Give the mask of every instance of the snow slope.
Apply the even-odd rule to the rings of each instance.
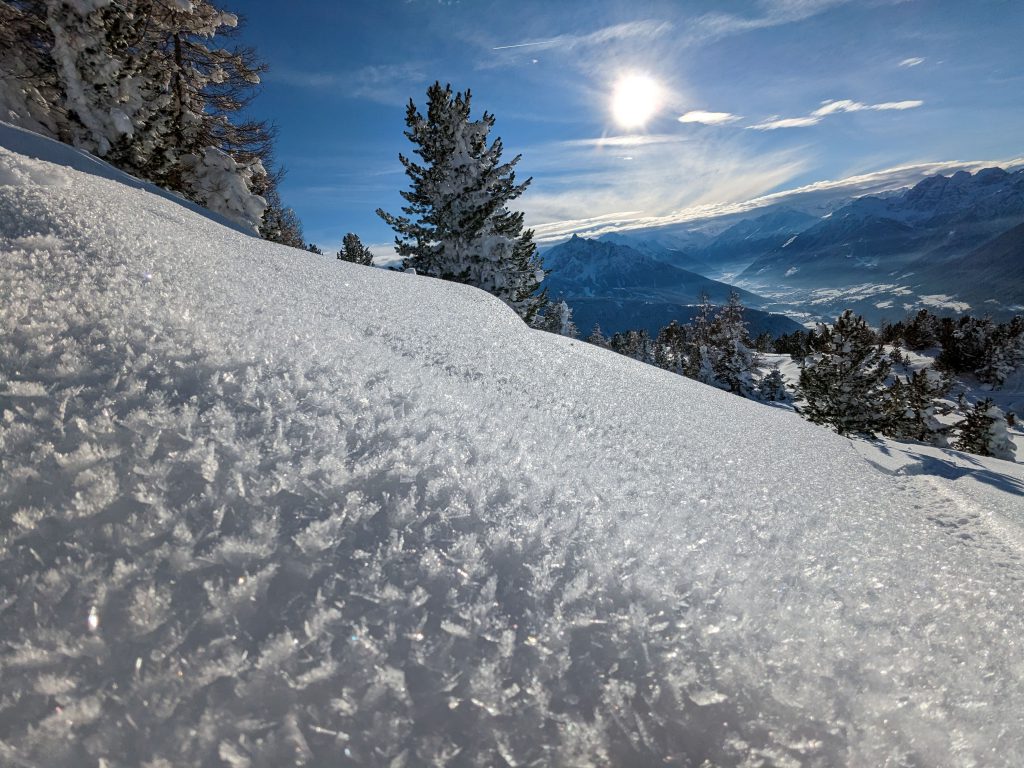
[[[893,471],[861,457],[849,442],[784,411],[746,401],[580,342],[529,330],[499,302],[468,287],[361,267],[253,240],[143,190],[0,149],[0,764],[7,766],[573,765],[1018,765],[1024,762],[1024,606],[1020,488],[985,488],[1003,501],[976,521],[987,535],[981,548],[944,523],[974,505],[970,485]]]

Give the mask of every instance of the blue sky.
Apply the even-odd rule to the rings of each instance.
[[[281,194],[303,221],[308,239],[334,250],[347,230],[381,250],[393,234],[373,213],[378,206],[397,213],[407,184],[396,154],[412,150],[403,134],[405,107],[410,97],[422,106],[426,87],[437,79],[473,92],[474,113],[490,110],[509,156],[520,152],[519,176],[535,178],[519,204],[541,237],[684,218],[698,205],[709,211],[792,188],[857,177],[876,183],[907,182],[962,161],[1008,161],[1024,155],[1024,4],[1018,0],[761,0],[706,2],[419,0],[299,0],[284,10],[279,0],[250,0],[226,6],[245,15],[243,37],[272,67],[252,111],[279,126],[278,159],[289,169]],[[612,108],[617,85],[632,75],[655,92],[628,111],[654,109],[642,125],[625,126]]]

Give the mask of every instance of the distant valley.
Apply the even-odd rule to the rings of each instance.
[[[783,314],[802,322],[833,318],[849,306],[873,323],[898,319],[922,307],[946,314],[970,313],[1004,319],[1024,310],[1024,172],[990,168],[972,174],[962,171],[949,176],[932,176],[901,192],[839,201],[828,214],[786,206],[764,209],[716,232],[713,220],[687,226],[615,233],[594,241],[575,238],[545,251],[545,264],[551,271],[546,283],[552,296],[562,296],[574,309],[581,329],[597,321],[607,331],[624,330],[618,326],[654,328],[673,319],[686,323],[702,292],[720,304],[735,287],[751,311],[752,332],[784,332],[791,324],[772,315]]]

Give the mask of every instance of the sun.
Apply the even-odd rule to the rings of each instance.
[[[616,123],[623,128],[629,129],[642,127],[658,110],[661,100],[661,88],[655,80],[645,74],[631,74],[623,77],[616,83],[612,98],[612,112]]]

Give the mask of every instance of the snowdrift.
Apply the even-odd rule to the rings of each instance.
[[[529,330],[498,301],[467,287],[352,265],[254,240],[142,189],[0,148],[0,764],[16,766],[557,765],[744,765],[1021,764],[1024,760],[1024,602],[1019,489],[990,490],[983,505],[941,479],[883,471],[844,440],[783,411],[751,403],[587,345]]]

